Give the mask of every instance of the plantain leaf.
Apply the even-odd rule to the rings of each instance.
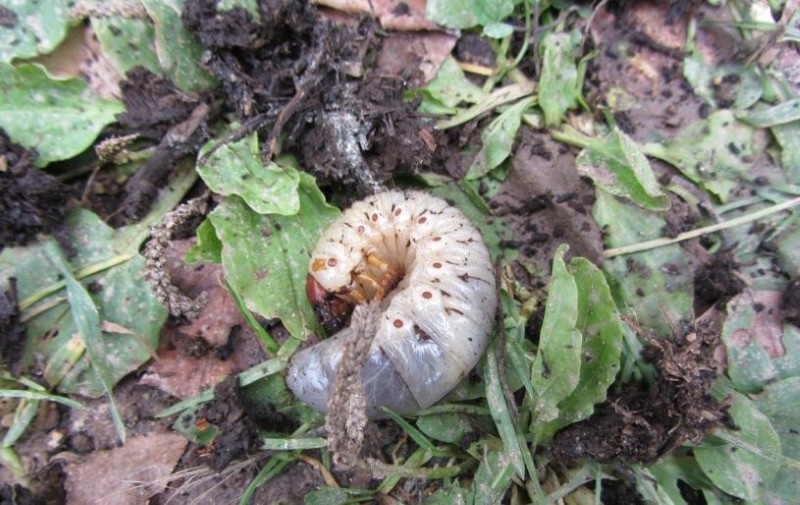
[[[198,64],[202,59],[203,48],[197,39],[185,29],[181,19],[181,13],[184,7],[185,0],[140,0],[145,8],[154,25],[155,47],[159,63],[165,75],[184,91],[191,92],[201,91],[214,86],[216,81]]]
[[[125,110],[120,102],[91,97],[87,84],[78,78],[60,80],[52,79],[40,65],[25,64],[16,67],[0,62],[0,125],[14,141],[28,148],[35,148],[38,154],[36,161],[37,166],[44,166],[53,161],[68,159],[82,152],[89,147],[103,128],[115,120],[115,115]]]
[[[116,378],[113,357],[109,355],[103,341],[100,324],[100,314],[97,307],[88,292],[74,277],[68,264],[54,239],[50,239],[44,244],[45,251],[49,259],[60,272],[66,283],[66,289],[72,318],[75,324],[75,328],[81,335],[85,343],[87,352],[94,372],[97,376],[110,403],[112,419],[118,434],[124,444],[126,437],[126,430],[111,391]]]
[[[534,438],[537,443],[543,436],[546,423],[557,420],[559,414],[559,404],[575,390],[580,378],[582,337],[580,331],[576,329],[578,317],[578,290],[574,277],[569,273],[563,258],[568,246],[562,245],[557,249],[553,261],[553,271],[539,341],[539,345],[532,368],[531,382],[535,391],[533,424]]]
[[[544,114],[546,126],[554,126],[560,124],[566,112],[577,104],[580,93],[579,85],[578,56],[577,52],[581,39],[580,30],[575,30],[569,33],[550,33],[543,38],[541,43],[542,59],[542,71],[539,90],[539,102]]]
[[[708,118],[694,123],[686,127],[670,141],[662,143],[652,143],[644,145],[642,149],[645,154],[658,158],[674,166],[689,179],[715,195],[724,202],[728,200],[732,191],[736,188],[740,181],[754,179],[755,157],[753,146],[754,129],[736,119],[730,110],[721,110],[712,114]]]
[[[694,454],[700,467],[706,475],[714,484],[727,493],[752,503],[760,503],[764,501],[765,492],[780,468],[781,446],[779,437],[769,420],[747,397],[729,388],[724,392],[732,401],[729,412],[737,428],[736,432],[730,431],[725,437],[728,443],[721,445],[711,445],[708,441],[701,446],[694,448]]]
[[[605,400],[608,387],[614,382],[620,366],[620,357],[623,335],[622,324],[608,285],[601,271],[585,258],[572,258],[568,270],[573,276],[577,287],[578,301],[578,317],[576,323],[577,330],[581,332],[583,339],[579,382],[572,393],[558,404],[559,417],[540,429],[545,439],[549,439],[555,432],[567,425],[589,417],[594,411],[594,405]]]
[[[592,140],[586,148],[581,151],[576,159],[576,164],[579,172],[593,180],[596,185],[617,196],[627,197],[641,207],[651,210],[667,210],[671,204],[669,198],[661,189],[648,161],[637,144],[616,126],[607,136],[600,140]]]
[[[213,152],[197,169],[201,177],[214,192],[224,195],[238,195],[258,214],[271,214],[292,215],[297,213],[300,207],[298,188],[299,182],[299,175],[296,169],[289,167],[282,167],[273,162],[265,167],[261,161],[257,135],[253,133],[241,141],[226,144]]]
[[[308,258],[322,230],[339,214],[338,210],[325,203],[324,198],[310,175],[301,172],[299,190],[300,211],[296,215],[286,216],[275,214],[263,215],[254,212],[240,197],[226,197],[209,217],[222,244],[222,261],[228,281],[242,297],[248,308],[267,318],[280,318],[291,334],[297,338],[304,339],[311,333],[320,331],[314,314],[305,294]]]
[[[15,59],[29,58],[48,53],[55,49],[66,36],[69,26],[77,21],[69,19],[68,12],[74,0],[49,0],[47,1],[4,1],[2,5],[4,22],[0,30],[0,61],[8,63]]]
[[[663,334],[671,332],[670,322],[678,322],[692,312],[693,281],[685,254],[678,244],[668,246],[606,260],[603,265],[618,305],[625,308],[624,314],[636,317],[641,324]],[[621,201],[602,190],[598,190],[593,212],[594,219],[605,231],[606,247],[619,247],[661,237],[665,222],[657,213],[647,212]]]

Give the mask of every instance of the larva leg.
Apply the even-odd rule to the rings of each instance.
[[[334,309],[334,299],[355,305],[371,300],[380,302],[380,323],[361,374],[369,416],[379,415],[381,404],[401,413],[411,413],[439,401],[474,367],[488,344],[497,303],[492,262],[480,233],[462,213],[442,200],[422,193],[391,191],[357,202],[325,231],[309,260],[309,275],[313,280],[309,297],[315,305],[321,299]],[[342,359],[344,344],[340,338],[353,330],[346,327],[330,339],[295,354],[287,379],[290,388],[302,399],[316,408],[325,410],[337,362]]]
[[[374,300],[380,301],[395,287],[402,277],[404,272],[377,254],[369,254],[366,258],[367,264],[374,270],[378,270],[374,273],[377,278],[373,278],[375,289]]]

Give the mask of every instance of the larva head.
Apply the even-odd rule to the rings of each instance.
[[[351,272],[356,269],[362,260],[361,255],[355,254],[349,250],[339,240],[327,240],[320,243],[315,250],[309,262],[309,274],[314,277],[321,287],[331,293],[340,293],[350,288],[352,283]]]
[[[352,304],[328,291],[310,274],[307,276],[306,289],[306,294],[313,307],[318,320],[323,327],[330,333],[334,333],[341,330],[353,309]]]

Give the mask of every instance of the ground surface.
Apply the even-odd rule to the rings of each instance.
[[[14,183],[0,218],[0,236],[5,246],[25,244],[41,232],[59,235],[65,207],[80,204],[120,227],[144,217],[172,167],[221,133],[215,129],[222,117],[235,118],[241,129],[231,134],[231,141],[258,130],[262,137],[261,159],[268,160],[278,153],[292,153],[313,176],[330,200],[340,207],[397,181],[409,181],[422,172],[460,178],[466,172],[489,115],[452,129],[438,130],[403,93],[429,81],[441,59],[453,49],[461,61],[491,68],[494,52],[482,41],[441,32],[389,32],[375,20],[293,2],[261,1],[269,18],[258,24],[242,8],[220,15],[210,2],[189,0],[182,15],[183,24],[203,43],[203,64],[220,84],[218,92],[185,94],[165,79],[142,69],[128,73],[120,88],[127,111],[118,118],[114,134],[136,134],[154,144],[154,153],[126,183],[103,173],[63,183],[34,168],[29,153],[3,136],[0,143],[7,169],[0,170],[0,184]],[[120,447],[104,398],[86,401],[86,411],[55,406],[40,412],[26,436],[15,447],[30,476],[30,491],[5,483],[0,489],[2,503],[88,503],[98,497],[116,503],[235,503],[268,456],[259,448],[262,433],[291,433],[300,423],[284,415],[252,404],[227,377],[265,361],[267,354],[223,285],[220,265],[184,265],[182,259],[193,240],[194,223],[171,243],[166,260],[174,284],[192,299],[204,292],[209,300],[197,319],[169,318],[154,358],[123,379],[113,392],[128,431],[128,442]],[[645,354],[662,378],[648,388],[632,386],[616,391],[591,419],[571,426],[557,436],[549,454],[565,466],[577,458],[650,463],[687,441],[699,442],[708,429],[728,422],[724,406],[706,394],[721,367],[713,352],[719,347],[720,319],[699,322],[670,321],[677,330],[672,338],[650,340],[650,330],[642,328],[641,337],[651,345]],[[680,74],[687,22],[691,17],[720,15],[723,11],[685,1],[661,5],[638,2],[615,2],[592,18],[590,45],[599,52],[587,67],[585,97],[591,107],[605,106],[621,129],[637,142],[671,138],[678,130],[708,114],[707,104],[693,93]],[[505,246],[518,251],[518,280],[531,291],[542,290],[557,246],[569,243],[569,254],[601,263],[604,232],[592,217],[596,189],[574,166],[578,149],[556,141],[546,132],[523,124],[513,145],[508,176],[497,189],[483,187],[493,219],[506,223]],[[688,268],[693,272],[695,315],[723,307],[744,289],[739,266],[724,249],[712,255],[696,241],[685,246],[697,252]],[[253,503],[299,503],[308,492],[326,484],[325,476],[310,461],[294,461],[253,495]],[[159,411],[216,385],[216,397],[191,422],[210,422],[221,430],[214,443],[202,448],[170,430],[174,417],[156,418]],[[410,450],[399,427],[386,421],[369,425],[362,455],[385,461]],[[699,210],[676,200],[666,217],[671,234],[693,229],[700,216]],[[409,478],[392,491],[393,499],[412,504],[429,492],[424,481]],[[376,483],[361,469],[333,473],[340,485],[363,489]],[[633,503],[642,498],[629,488],[609,486],[603,491],[606,503]],[[637,105],[618,109],[603,102],[614,88],[624,89]],[[20,358],[20,346],[10,337],[3,341],[3,359],[12,369]],[[665,163],[653,162],[660,182],[678,181],[678,173]],[[278,321],[261,321],[280,344],[288,336]],[[728,46],[709,30],[702,43],[712,52]],[[2,323],[12,335],[20,319],[11,308]],[[542,317],[541,307],[526,332],[535,340]],[[787,319],[797,318],[795,304],[785,302]],[[163,141],[166,132],[181,132],[176,141]],[[533,62],[522,62],[521,72],[533,72]],[[685,498],[692,503],[705,503],[687,492]],[[203,193],[198,183],[190,195]],[[724,80],[716,92],[724,95]]]

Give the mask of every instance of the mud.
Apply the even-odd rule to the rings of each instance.
[[[569,426],[556,435],[552,449],[553,458],[567,462],[582,458],[588,458],[605,462],[621,461],[651,464],[688,441],[699,443],[705,435],[728,420],[726,404],[711,397],[710,389],[720,370],[714,359],[714,351],[720,340],[718,330],[704,325],[684,325],[677,334],[662,339],[642,332],[641,336],[649,343],[642,355],[655,366],[657,374],[652,384],[625,384],[619,390],[611,393],[607,401],[597,406],[595,412],[589,419]]]
[[[62,224],[71,192],[51,175],[35,167],[33,163],[36,154],[12,142],[4,131],[0,128],[0,251],[7,246],[24,245],[36,239],[38,235],[57,232],[58,226]]]

